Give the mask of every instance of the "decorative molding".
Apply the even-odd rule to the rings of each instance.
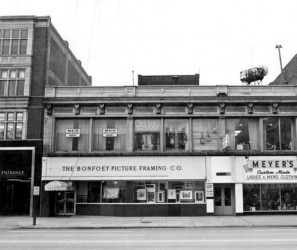
[[[101,115],[105,114],[105,104],[101,103],[103,104],[99,104],[99,114]]]
[[[193,103],[188,103],[187,107],[188,105],[188,114],[193,114],[193,105],[194,107]]]
[[[52,115],[53,107],[51,104],[47,104],[49,105],[46,105],[47,115]]]
[[[78,115],[80,114],[80,105],[79,104],[75,104],[74,106],[75,108],[75,114]]]
[[[248,111],[248,114],[253,114],[253,110],[254,104],[252,103],[248,103],[247,107]]]
[[[221,103],[219,104],[220,114],[224,114],[225,112],[225,103]]]
[[[161,104],[156,104],[156,114],[161,114]]]
[[[277,114],[278,112],[278,103],[273,103],[272,106],[272,112],[273,114]]]
[[[127,105],[128,109],[128,114],[133,114],[133,104],[129,104]]]

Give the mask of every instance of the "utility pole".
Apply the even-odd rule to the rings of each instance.
[[[281,73],[282,80],[282,84],[286,84],[286,83],[283,70],[282,63],[281,54],[280,49],[283,47],[279,44],[274,47],[278,49],[280,63]]]

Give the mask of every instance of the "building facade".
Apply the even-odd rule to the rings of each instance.
[[[193,216],[213,214],[218,215],[228,215],[256,213],[297,213],[297,194],[296,121],[297,115],[296,100],[297,90],[295,86],[152,86],[142,85],[121,87],[59,87],[47,88],[45,93],[44,154],[42,165],[42,179],[41,208],[43,216],[65,215],[154,216]]]
[[[33,203],[33,186],[40,186],[43,143],[43,126],[44,120],[43,111],[44,107],[43,102],[45,86],[91,86],[91,80],[69,48],[67,43],[60,36],[52,24],[50,17],[20,16],[0,17],[0,215],[13,214],[27,214],[32,213]]]

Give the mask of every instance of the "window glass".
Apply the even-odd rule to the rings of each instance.
[[[7,120],[10,121],[14,121],[14,113],[10,112],[11,113],[7,113]]]
[[[21,30],[21,38],[27,38],[28,36],[28,30]]]
[[[5,113],[0,113],[0,121],[5,121]]]
[[[56,150],[59,151],[67,151],[65,152],[78,151],[85,152],[89,150],[89,120],[79,119],[72,120],[68,119],[60,119],[62,120],[57,120],[56,125],[56,136],[55,134],[56,142]],[[70,133],[65,131],[71,129],[79,129],[79,132],[75,134],[78,137],[71,137]]]
[[[0,139],[4,139],[5,128],[5,124],[4,123],[0,123]]]
[[[292,128],[293,120],[289,118],[267,118],[265,119],[264,120],[264,137],[265,141],[264,145],[266,150],[291,150],[292,148]]]
[[[11,79],[15,79],[16,77],[16,70],[10,70],[10,77]]]
[[[4,30],[4,38],[10,38],[10,30]]]
[[[6,70],[2,70],[1,73],[1,78],[6,79],[7,79],[8,75],[8,71]]]
[[[135,120],[135,150],[148,151],[153,151],[160,150],[160,137],[161,125],[160,120],[152,119],[139,119]]]
[[[18,49],[19,41],[17,40],[12,40],[11,50],[11,54],[16,55],[14,54],[18,54]]]
[[[24,94],[24,81],[19,80],[18,82],[17,89],[17,96],[23,96]]]
[[[16,93],[15,89],[16,91],[16,81],[9,81],[8,90],[8,95],[11,96],[15,96],[16,95],[15,91]]]
[[[6,140],[7,139],[13,139],[14,125],[13,123],[7,123]]]
[[[2,30],[0,30],[0,38],[2,38]]]
[[[226,129],[227,129],[226,133],[229,134],[230,138],[230,147],[231,149],[240,150],[255,150],[259,149],[259,140],[258,142],[259,134],[259,126],[258,119],[253,119],[244,118],[240,119],[227,119]]]
[[[101,119],[94,119],[93,122],[93,150],[96,151],[126,151],[126,143],[127,137],[126,139],[127,129],[127,123],[126,119],[118,119],[120,120],[113,119],[109,119],[105,120]]]
[[[77,182],[77,203],[192,203],[197,202],[204,203],[204,181],[191,181],[193,180],[185,181],[148,181],[124,181],[114,180],[112,181],[103,181],[81,182]]]
[[[19,121],[23,121],[23,113],[16,113],[16,120]]]
[[[19,38],[19,30],[13,30],[12,33],[12,38]]]
[[[6,81],[1,80],[3,81],[1,81],[0,79],[0,96],[4,96],[5,95],[5,91]]]
[[[4,39],[6,40],[3,40],[2,54],[4,55],[9,54],[9,52],[10,40]]]
[[[16,127],[15,131],[16,129],[15,134],[15,139],[22,139],[22,135],[23,125],[22,123],[18,123],[17,122]]]
[[[25,70],[19,70],[18,73],[18,78],[24,79],[25,77]]]
[[[218,132],[218,120],[216,119],[193,119],[193,148],[195,151],[204,150],[218,150],[219,148],[219,141],[220,143]]]
[[[261,206],[260,189],[260,185],[254,184],[246,184],[245,186],[244,184],[243,195],[243,201],[244,211],[257,211],[261,210]]]
[[[22,55],[26,54],[27,50],[27,40],[21,40],[20,43],[20,54]]]
[[[170,119],[166,120],[165,121],[165,142],[166,150],[183,150],[187,151],[189,150],[188,131],[189,131],[188,120],[180,119],[174,119],[168,120]]]

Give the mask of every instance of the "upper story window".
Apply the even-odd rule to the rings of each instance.
[[[283,118],[266,118],[265,117],[263,126],[264,134],[264,150],[292,150],[292,146],[293,136],[294,135],[293,131],[294,124],[293,119],[289,118],[281,117]]]
[[[240,118],[236,119],[226,119],[226,134],[228,134],[230,139],[230,148],[234,150],[258,150],[259,148],[259,121],[258,119],[248,118]]]
[[[69,152],[73,151],[88,152],[89,150],[89,145],[90,119],[61,119],[56,121],[56,132],[55,136],[56,142],[56,151],[62,151]]]
[[[23,112],[0,112],[0,140],[7,140],[22,139],[23,137],[23,120],[24,120],[23,116]]]
[[[135,121],[135,141],[134,146],[135,144],[135,150],[149,151],[153,151],[160,150],[160,141],[161,125],[161,121],[158,119],[138,119],[136,120]]]
[[[127,119],[105,119],[107,120],[100,119],[93,119],[93,131],[92,135],[93,145],[93,151],[126,151],[126,145]]]
[[[24,96],[25,75],[25,69],[0,69],[0,96]]]
[[[25,55],[27,52],[28,32],[28,29],[12,29],[14,30],[7,29],[3,29],[5,30],[0,30],[0,55]]]
[[[193,142],[193,151],[210,150],[219,150],[220,148],[219,149],[220,138],[218,132],[218,119],[193,119],[193,136],[192,134]]]
[[[189,151],[189,120],[187,119],[166,119],[165,122],[165,149],[168,150],[174,150]]]

